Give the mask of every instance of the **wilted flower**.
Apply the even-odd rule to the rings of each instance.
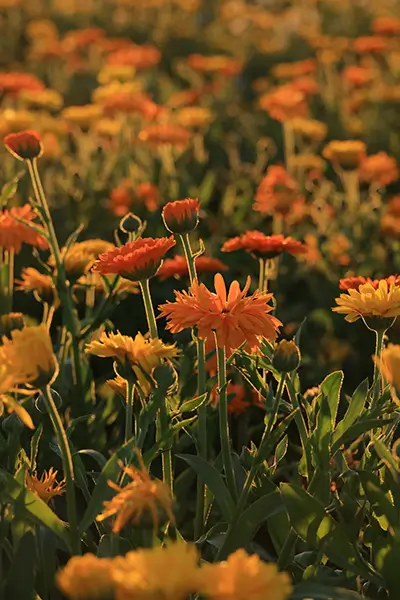
[[[26,475],[26,484],[28,489],[36,494],[42,500],[47,504],[56,496],[64,494],[66,490],[65,482],[58,483],[56,479],[57,477],[57,472],[51,467],[49,471],[45,471],[39,479],[36,473],[31,474],[27,472]]]
[[[40,136],[35,130],[27,130],[16,133],[11,133],[4,138],[4,144],[7,150],[16,158],[20,160],[31,160],[40,156],[43,152],[43,148]]]
[[[198,224],[198,216],[200,205],[198,199],[185,198],[187,199],[167,203],[163,208],[162,215],[165,226],[171,233],[180,234],[188,233],[194,230]]]
[[[395,283],[388,284],[387,280],[381,280],[377,288],[369,282],[363,284],[357,289],[348,289],[346,294],[342,294],[335,301],[339,305],[331,310],[346,315],[345,320],[349,322],[353,322],[361,318],[377,317],[381,319],[392,320],[400,314],[400,286]]]
[[[375,183],[381,186],[386,186],[396,181],[399,176],[399,172],[396,161],[393,157],[388,156],[385,152],[379,152],[379,153],[365,157],[360,164],[359,171],[360,180],[370,183]]]
[[[172,277],[189,277],[189,272],[186,258],[182,255],[177,255],[170,259],[165,259],[162,264],[157,273],[157,276],[162,280]],[[208,272],[214,272],[212,273],[228,270],[228,267],[218,259],[212,258],[203,255],[195,258],[195,265],[197,274]]]
[[[246,232],[239,237],[233,238],[224,243],[221,249],[224,252],[230,252],[242,249],[253,254],[259,258],[273,258],[284,252],[294,255],[301,254],[306,252],[306,247],[300,242],[290,237],[285,237],[282,235],[277,235],[267,236],[258,230]]]
[[[40,249],[46,249],[48,246],[47,240],[42,235],[29,227],[29,222],[33,222],[37,215],[31,208],[29,204],[19,207],[15,207],[8,210],[0,211],[0,247],[7,250],[13,250],[17,255],[21,250],[22,244],[25,243]],[[24,220],[27,224],[21,223],[18,219]],[[39,226],[35,222],[35,228]]]

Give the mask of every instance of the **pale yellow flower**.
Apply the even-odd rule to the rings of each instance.
[[[375,317],[387,319],[392,319],[400,315],[400,287],[394,283],[390,284],[385,280],[381,280],[377,289],[369,282],[362,285],[357,289],[349,289],[334,301],[339,305],[331,310],[346,315],[345,320],[352,323],[362,317],[365,318]]]

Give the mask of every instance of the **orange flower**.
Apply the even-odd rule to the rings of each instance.
[[[284,122],[292,119],[296,117],[306,117],[308,112],[306,97],[304,93],[295,89],[290,83],[289,84],[275,88],[273,91],[263,95],[259,101],[260,108],[268,112],[269,115],[274,119]]]
[[[372,30],[375,35],[382,36],[393,36],[400,35],[400,19],[392,16],[382,16],[374,19],[372,23]]]
[[[188,63],[190,67],[197,71],[204,73],[218,73],[223,75],[226,77],[231,77],[237,75],[242,69],[242,63],[233,58],[223,55],[205,56],[198,54],[191,54],[188,58]]]
[[[39,480],[36,473],[30,475],[27,471],[26,476],[26,482],[27,488],[37,495],[41,500],[48,504],[55,496],[64,494],[66,490],[65,480],[59,483],[57,481],[57,473],[59,472],[53,470],[52,466],[49,471],[44,471]]]
[[[14,207],[9,210],[0,211],[0,247],[7,250],[14,250],[18,255],[22,246],[22,242],[41,249],[46,249],[48,246],[47,241],[37,232],[32,229],[28,226],[16,220],[15,217],[23,220],[27,222],[34,220],[37,216],[32,210],[29,204],[19,207]]]
[[[236,384],[229,382],[227,387],[228,401],[228,412],[235,416],[239,416],[246,412],[250,406],[255,406],[262,407],[259,394],[253,390],[250,398],[247,397],[246,390],[242,384]],[[212,391],[211,398],[211,402],[215,407],[218,403],[219,397],[217,393],[217,386],[215,386]]]
[[[305,76],[294,79],[291,83],[293,89],[305,95],[306,97],[315,95],[319,93],[319,87],[317,81],[312,77],[308,76]]]
[[[191,232],[197,227],[198,221],[198,216],[200,205],[198,199],[185,198],[187,199],[167,203],[162,210],[162,215],[165,226],[171,233],[182,234]]]
[[[21,280],[15,280],[18,285],[15,289],[26,292],[34,292],[38,297],[38,299],[57,306],[60,304],[53,278],[49,275],[44,274],[32,267],[23,268],[21,275]]]
[[[235,281],[231,284],[228,295],[222,274],[218,273],[214,277],[215,293],[209,291],[205,285],[196,281],[192,285],[189,293],[185,291],[181,292],[175,291],[176,299],[174,303],[169,302],[160,306],[161,316],[166,317],[168,321],[167,328],[173,333],[177,333],[187,328],[197,327],[198,334],[201,339],[207,339],[212,338],[214,333],[219,347],[224,347],[228,354],[246,342],[252,348],[258,347],[262,338],[275,339],[281,322],[267,313],[274,309],[267,303],[273,295],[257,292],[250,296],[246,296],[250,285],[250,276],[247,280],[245,287],[241,292],[239,283]]]
[[[296,180],[288,173],[284,167],[277,165],[271,165],[268,169],[266,174],[259,185],[256,194],[253,209],[262,213],[271,213],[276,212],[285,217],[293,208],[295,204],[303,203],[303,198],[300,193],[299,186]]]
[[[356,276],[354,277],[344,278],[339,280],[339,289],[344,290],[354,289],[358,290],[360,286],[366,284],[364,283],[369,283],[374,289],[378,289],[381,279],[377,279],[373,280],[368,277],[366,278],[362,276]],[[400,275],[393,275],[384,279],[387,281],[388,286],[392,285],[400,285]]]
[[[104,109],[104,112],[113,115],[119,112],[130,114],[133,113],[137,113],[150,120],[159,114],[164,108],[156,104],[152,100],[147,94],[139,93],[133,95],[127,92],[116,92],[106,98],[102,104]]]
[[[137,70],[142,70],[150,68],[158,64],[161,58],[161,53],[157,48],[151,45],[139,45],[135,46],[132,46],[118,50],[109,54],[107,58],[107,65],[128,65],[132,66]]]
[[[373,76],[372,71],[364,67],[351,65],[342,70],[342,75],[343,81],[352,87],[357,88],[365,87],[367,85],[372,82]]]
[[[400,195],[396,195],[391,198],[390,199],[387,206],[387,212],[391,215],[400,216]]]
[[[19,92],[27,90],[34,91],[40,91],[45,89],[45,85],[35,76],[27,73],[12,72],[10,73],[0,73],[0,91],[4,94],[17,95]]]
[[[378,152],[380,153],[365,157],[363,161],[360,163],[359,174],[361,180],[370,183],[376,183],[383,187],[396,181],[399,176],[399,172],[396,161],[395,159],[389,156],[384,152]]]
[[[351,170],[358,168],[365,156],[366,146],[364,142],[356,140],[349,140],[345,141],[333,140],[327,144],[323,150],[323,156],[332,162],[337,167],[341,167],[342,169]]]
[[[290,237],[285,237],[282,235],[277,235],[267,236],[259,231],[249,231],[239,237],[234,238],[225,242],[221,249],[224,252],[229,252],[241,249],[253,254],[257,257],[262,258],[273,258],[284,252],[294,255],[305,253],[307,249],[302,243]]]
[[[353,43],[353,48],[356,53],[361,54],[379,54],[383,53],[389,49],[388,41],[385,37],[377,36],[362,36],[355,39]]]
[[[103,29],[96,27],[84,28],[86,29],[68,31],[64,38],[62,43],[64,51],[72,53],[81,50],[85,50],[96,42],[101,38],[105,37],[105,32]]]
[[[134,191],[135,197],[140,201],[138,202],[143,203],[148,211],[153,212],[158,208],[160,200],[159,197],[159,192],[157,187],[155,184],[147,182],[141,182]]]
[[[271,71],[274,76],[278,79],[292,79],[304,76],[309,75],[315,72],[317,67],[317,61],[312,58],[306,60],[289,63],[280,63],[273,67]]]
[[[7,150],[16,158],[20,160],[31,160],[40,156],[43,151],[40,135],[35,131],[31,130],[27,130],[16,133],[11,133],[4,138],[4,143]]]
[[[140,140],[154,146],[172,145],[182,150],[189,144],[191,137],[191,133],[186,129],[180,126],[166,123],[161,123],[163,124],[150,125],[144,128],[140,131],[138,136]]]
[[[119,185],[112,190],[110,196],[110,207],[113,213],[117,216],[121,217],[125,215],[129,212],[132,202],[132,197],[130,189],[130,185],[131,185],[129,181],[125,182],[125,181]]]
[[[168,238],[164,237],[155,239],[151,238],[140,238],[133,242],[130,242],[118,248],[113,249],[100,255],[93,267],[93,271],[105,274],[118,274],[128,279],[135,281],[139,281],[153,277],[156,273],[162,262],[163,257],[168,250],[174,246],[176,242],[172,236]]]
[[[173,258],[164,260],[156,275],[162,280],[164,280],[170,277],[188,277],[189,273],[186,258],[181,255],[177,255]],[[204,256],[200,256],[195,259],[195,263],[197,274],[207,272],[215,272],[228,270],[228,267],[218,259]]]

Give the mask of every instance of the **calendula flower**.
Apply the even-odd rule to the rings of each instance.
[[[284,122],[297,117],[306,117],[308,112],[305,93],[295,89],[292,85],[288,84],[274,89],[273,91],[267,93],[260,97],[259,102],[259,106],[264,110],[274,119]]]
[[[99,72],[97,75],[97,79],[100,84],[105,85],[109,84],[116,81],[119,82],[129,82],[133,80],[135,76],[136,71],[134,67],[130,65],[105,65]]]
[[[267,214],[276,212],[285,217],[292,210],[294,205],[304,201],[300,191],[298,182],[288,173],[284,167],[277,165],[271,165],[268,169],[266,174],[259,185],[256,194],[253,209],[259,212]]]
[[[49,471],[45,471],[39,479],[36,473],[31,474],[27,472],[26,475],[26,484],[28,489],[36,494],[42,500],[47,504],[56,496],[64,494],[66,490],[65,481],[58,483],[57,480],[57,476],[58,472],[51,467]]]
[[[201,593],[212,600],[264,600],[268,599],[279,600],[285,600],[291,595],[293,588],[288,574],[284,572],[278,572],[276,565],[263,562],[257,555],[248,555],[243,549],[239,549],[228,557],[227,561],[201,566]]]
[[[287,79],[291,80],[302,76],[309,75],[315,72],[317,67],[317,61],[311,58],[306,60],[288,63],[280,63],[274,66],[271,71],[275,78],[280,79]]]
[[[16,133],[11,133],[4,138],[4,144],[6,148],[13,156],[19,160],[31,160],[40,156],[43,152],[43,148],[40,136],[35,130],[27,130]]]
[[[186,198],[185,200],[180,200],[172,202],[168,202],[163,208],[162,212],[162,216],[165,226],[171,233],[180,234],[188,233],[192,231],[197,227],[198,223],[200,203],[197,199]]]
[[[385,152],[379,152],[379,153],[365,157],[360,164],[359,171],[360,180],[369,183],[375,183],[380,185],[378,186],[386,186],[396,181],[399,177],[399,172],[396,161],[393,157],[388,156]]]
[[[114,563],[113,559],[105,558],[98,558],[92,554],[86,554],[82,556],[75,556],[71,558],[63,569],[57,573],[56,579],[58,587],[69,600],[104,600],[104,598],[111,597],[115,587],[112,575]]]
[[[168,543],[165,547],[159,546],[149,549],[140,549],[126,554],[123,560],[118,562],[113,575],[116,583],[116,600],[126,600],[134,598],[145,598],[163,600],[184,600],[197,591],[198,587],[199,570],[198,563],[199,558],[197,550],[194,544],[188,544],[179,541]]]
[[[374,361],[377,365],[382,376],[393,386],[396,393],[396,399],[398,404],[400,403],[397,396],[400,394],[400,345],[394,344],[388,344],[388,346],[382,350],[380,357],[376,356],[374,357]]]
[[[133,242],[130,242],[118,248],[113,249],[100,255],[93,267],[93,271],[104,274],[118,274],[125,278],[137,281],[148,279],[156,275],[158,269],[166,252],[176,244],[175,240],[172,236],[169,238],[139,238]]]
[[[126,398],[128,381],[125,379],[119,375],[118,375],[114,378],[106,381],[106,383],[114,392],[118,394],[125,400]]]
[[[188,56],[187,61],[191,68],[202,73],[209,73],[213,74],[218,73],[223,75],[226,77],[231,77],[237,75],[242,69],[242,63],[233,58],[223,55],[205,56],[198,54],[192,54]]]
[[[14,72],[9,73],[0,73],[0,90],[5,94],[14,96],[25,90],[38,91],[45,89],[45,85],[34,75],[26,73]]]
[[[361,54],[381,54],[386,52],[389,48],[389,44],[387,38],[380,36],[375,35],[373,36],[361,36],[357,38],[353,41],[353,48],[356,53]]]
[[[36,108],[40,108],[47,109],[52,111],[56,111],[62,108],[64,103],[63,98],[57,90],[50,89],[46,89],[39,91],[34,91],[28,90],[24,91],[19,94],[19,99],[24,103],[31,107]]]
[[[47,240],[38,232],[30,228],[28,224],[36,219],[37,215],[31,208],[29,204],[19,207],[15,207],[8,210],[0,211],[0,247],[6,250],[13,250],[17,255],[21,250],[23,243],[45,250],[48,246]],[[21,223],[18,219],[24,220],[27,224]],[[40,228],[35,222],[35,226]]]
[[[124,474],[129,476],[132,481],[123,487],[116,484],[112,481],[108,481],[108,485],[118,493],[109,501],[104,502],[103,512],[97,516],[98,522],[116,516],[113,526],[113,533],[119,533],[129,522],[139,527],[143,518],[149,513],[156,533],[160,527],[160,512],[166,514],[161,516],[165,516],[173,523],[175,522],[172,510],[172,498],[169,488],[164,482],[152,478],[146,469],[142,458],[138,452],[138,458],[140,465],[139,469],[132,465],[124,467],[122,462],[119,463]]]
[[[96,238],[74,243],[67,249],[62,247],[61,253],[61,257],[63,261],[66,272],[71,275],[78,276],[88,272],[101,254],[111,251],[115,248],[114,244],[104,240]],[[53,268],[55,265],[54,258],[50,256],[49,263]]]
[[[161,124],[150,125],[142,129],[139,133],[138,137],[140,141],[145,142],[156,147],[160,146],[169,145],[176,147],[178,150],[182,150],[188,146],[192,137],[192,133],[188,130],[180,126],[166,123],[159,123]]]
[[[8,413],[15,413],[24,424],[26,426],[31,429],[34,429],[34,425],[32,419],[26,410],[15,398],[8,394],[13,391],[18,382],[16,379],[15,374],[11,371],[9,366],[5,364],[0,364],[0,417],[6,409]]]
[[[323,150],[323,156],[332,162],[336,167],[340,167],[345,170],[354,170],[358,168],[365,156],[366,146],[364,142],[356,140],[349,140],[347,141],[332,141],[328,143]]]
[[[22,330],[16,329],[11,332],[11,340],[4,336],[0,348],[0,363],[6,364],[7,369],[13,374],[16,384],[26,384],[36,389],[43,387],[51,383],[56,377],[58,373],[58,365],[53,350],[49,333],[47,327],[43,324],[38,326],[25,326]]]
[[[134,195],[138,202],[143,204],[148,211],[153,212],[158,209],[160,202],[160,196],[158,188],[155,184],[148,182],[141,182],[134,190]]]
[[[372,31],[375,35],[380,36],[396,36],[400,34],[400,19],[393,16],[382,16],[374,19],[371,26]]]
[[[161,52],[155,47],[151,45],[131,45],[130,47],[121,49],[111,53],[108,55],[106,65],[128,65],[134,67],[137,71],[148,69],[158,64],[161,58]]]
[[[304,76],[293,80],[290,84],[294,91],[302,92],[306,98],[309,96],[313,96],[319,93],[319,86],[317,82],[313,77],[308,76]]]
[[[157,273],[157,276],[162,280],[172,277],[189,277],[189,272],[186,258],[182,255],[177,255],[171,259],[165,259]],[[208,272],[214,273],[228,270],[228,268],[221,260],[201,255],[195,259],[195,265],[197,274]]]
[[[267,303],[273,295],[256,292],[250,296],[246,296],[250,285],[250,276],[247,280],[245,287],[241,292],[239,283],[235,281],[231,284],[228,295],[222,274],[218,273],[214,277],[215,293],[208,290],[204,284],[195,281],[191,287],[190,292],[184,292],[175,291],[176,300],[160,306],[161,316],[166,317],[168,322],[167,327],[173,333],[177,333],[187,328],[197,327],[198,334],[201,339],[212,339],[215,332],[218,347],[225,348],[228,354],[246,342],[252,348],[258,347],[262,337],[269,339],[275,339],[278,328],[281,324],[279,320],[268,314],[274,308]]]
[[[182,108],[175,114],[175,118],[178,124],[186,128],[203,129],[209,126],[213,122],[214,118],[213,114],[208,108],[196,106],[186,107]]]
[[[59,305],[59,300],[55,284],[53,278],[49,275],[44,274],[32,267],[25,267],[22,271],[20,280],[16,280],[17,285],[16,289],[25,292],[34,292],[39,299],[50,304]]]
[[[146,119],[151,120],[155,118],[159,113],[163,111],[163,108],[156,104],[148,95],[141,92],[134,94],[127,92],[117,92],[112,95],[109,95],[102,103],[103,109],[106,114],[113,115],[119,113],[132,114],[136,114],[140,115]]]
[[[285,237],[282,235],[277,235],[267,236],[258,230],[246,232],[239,237],[233,238],[224,243],[221,249],[224,252],[231,252],[241,249],[253,254],[259,258],[273,258],[285,252],[294,255],[301,254],[306,252],[306,247],[300,242],[290,237]]]
[[[93,104],[88,105],[74,106],[70,106],[64,109],[61,114],[62,118],[69,124],[74,125],[82,129],[87,129],[103,116],[103,110],[101,106]]]
[[[366,283],[370,283],[374,288],[374,289],[378,289],[381,279],[377,279],[373,280],[368,277],[366,278],[362,276],[356,276],[354,277],[343,278],[339,280],[339,289],[343,290],[354,289],[358,290],[360,286]],[[390,287],[391,284],[400,285],[400,276],[396,275],[393,275],[386,278],[385,279]]]
[[[58,39],[58,31],[57,27],[55,23],[49,19],[35,19],[30,21],[26,24],[25,31],[27,37],[34,41],[40,39]]]
[[[346,315],[345,320],[352,323],[362,317],[364,319],[375,317],[389,321],[396,317],[400,314],[400,286],[395,283],[388,284],[387,280],[381,280],[377,288],[368,282],[362,285],[357,289],[348,289],[346,293],[342,294],[335,300],[338,306],[331,310]]]
[[[373,79],[374,75],[372,71],[368,68],[354,65],[350,65],[343,70],[341,74],[343,81],[351,87],[356,88],[361,88],[366,86],[370,84]]]
[[[299,135],[308,140],[315,141],[319,141],[323,140],[326,136],[327,132],[327,126],[326,124],[316,120],[300,118],[299,117],[292,120],[291,123],[294,132]]]

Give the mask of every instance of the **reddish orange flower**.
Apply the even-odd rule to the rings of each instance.
[[[242,63],[233,58],[223,55],[205,56],[198,54],[191,54],[188,58],[188,63],[190,67],[199,72],[206,73],[218,73],[228,77],[236,76],[242,69]]]
[[[221,249],[224,252],[230,252],[242,249],[258,257],[267,258],[273,258],[284,252],[294,255],[306,253],[307,249],[306,246],[300,242],[290,237],[285,237],[282,235],[277,235],[267,236],[258,230],[253,231],[249,231],[239,237],[232,238],[226,242]]]
[[[392,16],[381,16],[373,20],[372,25],[372,30],[375,35],[380,36],[393,36],[400,35],[400,19]]]
[[[373,286],[374,289],[378,289],[381,279],[376,279],[374,280],[368,277],[366,278],[362,276],[353,277],[345,278],[339,280],[339,289],[344,290],[354,289],[358,290],[361,285],[368,283]],[[400,275],[391,275],[385,279],[389,287],[392,285],[400,285]]]
[[[363,36],[355,39],[353,43],[353,50],[359,54],[379,54],[383,53],[387,51],[389,46],[388,41],[385,37],[379,36]]]
[[[158,271],[157,275],[160,279],[164,280],[171,277],[188,277],[189,273],[186,258],[181,255],[177,255],[171,259],[165,259]],[[223,262],[218,259],[205,256],[200,256],[195,259],[196,270],[197,274],[208,272],[212,272],[215,273],[221,271],[227,271],[228,267]]]
[[[297,117],[306,117],[308,113],[308,109],[306,101],[306,97],[304,93],[294,88],[290,83],[276,88],[272,91],[262,96],[259,101],[260,108],[268,112],[268,113],[272,118],[282,122],[290,120]]]
[[[373,74],[371,70],[360,66],[351,65],[342,70],[342,77],[344,82],[350,86],[356,88],[361,88],[367,86],[373,79]]]
[[[159,191],[156,185],[152,183],[146,182],[141,182],[134,191],[135,197],[138,199],[140,203],[144,204],[148,211],[153,212],[158,208],[160,201],[159,195]]]
[[[257,292],[250,296],[246,296],[250,286],[250,276],[242,292],[239,284],[236,280],[231,284],[228,294],[222,274],[218,273],[214,277],[215,293],[211,292],[204,284],[195,281],[188,292],[175,291],[176,300],[160,306],[161,316],[166,317],[168,322],[167,327],[173,333],[177,333],[187,328],[196,327],[200,339],[212,339],[214,334],[219,347],[224,348],[228,354],[246,342],[250,348],[258,348],[261,338],[275,339],[281,322],[269,314],[274,308],[268,304],[273,295]]]
[[[168,238],[164,237],[155,239],[151,238],[141,238],[117,248],[114,248],[100,255],[92,268],[93,271],[103,274],[118,274],[127,279],[135,281],[141,281],[153,277],[156,273],[162,262],[163,257],[167,251],[175,245],[175,241],[172,235]]]
[[[161,53],[157,48],[151,45],[138,45],[121,49],[111,53],[107,56],[107,64],[112,65],[128,65],[132,66],[137,70],[142,70],[150,68],[158,64],[161,58]]]
[[[200,205],[198,199],[187,198],[184,200],[180,200],[167,203],[163,208],[162,213],[163,220],[166,227],[171,233],[182,234],[191,232],[197,227],[198,221],[198,216]]]
[[[265,214],[276,212],[284,216],[294,209],[294,204],[303,203],[304,199],[300,192],[299,186],[296,180],[288,173],[284,167],[277,165],[271,165],[268,169],[266,174],[259,185],[256,194],[253,209]]]
[[[131,185],[130,181],[128,180],[122,182],[111,191],[110,196],[110,208],[113,213],[117,216],[121,217],[125,215],[129,212],[132,202]]]
[[[399,172],[396,161],[393,157],[388,156],[385,152],[379,152],[377,154],[365,157],[360,166],[359,171],[360,180],[370,183],[376,183],[383,187],[396,181],[399,176]]]
[[[35,130],[27,130],[16,133],[11,133],[4,138],[4,144],[7,150],[16,158],[20,160],[31,160],[40,156],[43,152],[43,148],[40,136]]]
[[[138,136],[140,140],[154,146],[172,145],[181,150],[187,147],[192,137],[191,132],[181,126],[165,123],[162,124],[150,125],[144,128],[140,131]]]
[[[396,195],[391,198],[390,199],[387,206],[387,212],[391,215],[397,216],[400,217],[400,195]]]
[[[20,207],[16,207],[9,210],[0,211],[0,247],[7,250],[14,250],[17,255],[20,251],[23,243],[45,250],[48,246],[46,239],[28,226],[16,220],[16,217],[27,222],[33,221],[38,216],[32,210],[29,204]]]
[[[69,53],[87,49],[101,38],[105,37],[105,32],[102,28],[92,27],[79,30],[74,30],[68,31],[63,40],[62,43],[64,51]]]
[[[155,118],[159,113],[165,109],[153,102],[151,98],[147,94],[139,93],[133,95],[127,92],[117,92],[106,98],[102,105],[105,113],[113,115],[119,112],[129,114],[136,113],[141,115],[145,118],[150,120]]]
[[[289,63],[280,63],[276,65],[272,68],[272,72],[274,76],[278,79],[284,79],[288,80],[309,75],[315,72],[317,67],[317,61],[312,58],[306,60]]]
[[[200,98],[202,94],[202,90],[189,89],[187,90],[180,90],[174,93],[169,97],[167,102],[167,106],[171,108],[179,108],[196,104]]]
[[[292,88],[297,91],[300,92],[306,96],[311,96],[315,95],[319,93],[319,87],[317,81],[313,77],[307,76],[303,76],[293,80],[291,83]]]
[[[12,72],[10,73],[0,73],[0,91],[4,94],[16,95],[22,91],[40,91],[45,89],[45,85],[35,76],[27,73]]]

